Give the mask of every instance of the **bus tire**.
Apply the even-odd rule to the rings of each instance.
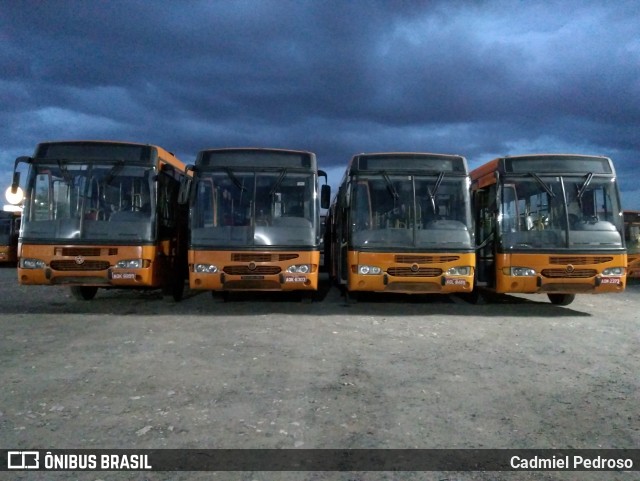
[[[470,304],[475,305],[482,305],[487,303],[486,299],[484,295],[480,292],[478,288],[474,288],[471,292],[465,293],[458,293],[458,296]]]
[[[547,294],[549,299],[552,304],[562,306],[566,306],[572,303],[575,298],[575,294],[552,294]]]
[[[359,296],[357,292],[349,291],[346,287],[346,285],[344,289],[345,305],[352,305],[358,303],[359,299]]]
[[[163,291],[163,299],[169,301],[180,302],[183,298],[185,287],[185,281],[184,276],[179,274],[172,278],[172,279]]]
[[[98,287],[94,286],[71,286],[71,293],[74,298],[78,300],[91,300],[95,297],[97,293]]]

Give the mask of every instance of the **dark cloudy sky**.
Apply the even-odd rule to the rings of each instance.
[[[330,172],[330,183],[337,184],[347,161],[355,153],[382,151],[423,151],[466,155],[472,168],[497,156],[544,152],[582,153],[612,156],[617,165],[625,208],[640,209],[640,1],[350,1],[313,0],[187,1],[36,1],[0,0],[0,183],[8,185],[14,158],[31,154],[38,141],[72,139],[108,139],[160,144],[190,164],[199,150],[210,147],[255,146],[300,149],[316,152],[320,166]]]

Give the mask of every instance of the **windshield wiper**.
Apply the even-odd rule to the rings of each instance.
[[[382,175],[385,180],[387,184],[387,187],[394,200],[394,204],[399,198],[399,195],[394,186],[386,171],[382,171]]]
[[[435,214],[437,214],[436,200],[437,192],[441,184],[445,174],[444,172],[440,172],[433,189],[433,192],[428,186],[427,188],[427,192],[430,199],[434,215]]]
[[[239,190],[244,191],[247,189],[244,186],[235,175],[229,168],[225,168],[224,170],[232,182]]]
[[[124,166],[124,160],[117,160],[115,164],[110,170],[105,177],[104,181],[104,185],[110,185],[110,184],[116,176],[117,176]]]
[[[282,169],[282,170],[280,175],[276,182],[270,191],[269,196],[271,197],[281,185],[285,177],[287,172],[286,168]]]
[[[549,186],[536,174],[530,171],[529,175],[533,177],[544,189],[551,198],[555,198],[555,194],[554,194]]]
[[[582,199],[582,198],[593,177],[593,173],[589,172],[586,177],[585,182],[580,187],[576,185],[577,193],[577,199],[581,212],[583,208]]]
[[[57,164],[64,179],[66,184],[70,186],[73,186],[73,177],[69,172],[67,168],[63,163],[64,159],[57,159]]]

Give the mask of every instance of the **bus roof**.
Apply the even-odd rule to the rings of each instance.
[[[196,166],[209,167],[237,167],[260,168],[301,168],[316,171],[317,167],[316,157],[314,153],[306,151],[271,148],[244,147],[242,148],[220,148],[206,149],[199,152],[196,159]]]
[[[374,171],[387,171],[391,172],[396,171],[451,172],[466,174],[468,172],[466,159],[462,156],[458,155],[417,152],[380,152],[378,153],[362,153],[354,156],[350,161],[347,170],[348,173],[352,175],[359,172]]]
[[[184,164],[172,153],[157,145],[129,142],[101,140],[73,140],[71,141],[52,141],[39,143],[35,149],[34,158],[41,159],[65,159],[110,160],[114,159],[135,162],[154,163],[159,160],[172,165],[184,171]]]
[[[567,154],[528,154],[530,155],[508,156],[494,159],[472,170],[470,175],[473,181],[483,178],[488,175],[492,175],[496,172],[503,173],[543,173],[584,174],[588,173],[601,174],[615,174],[612,162],[610,158],[602,156]]]

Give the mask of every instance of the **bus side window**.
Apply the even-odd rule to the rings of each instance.
[[[355,212],[353,222],[355,230],[360,230],[371,229],[372,225],[371,222],[371,198],[369,190],[369,183],[360,181],[355,186]]]
[[[494,229],[495,215],[496,207],[495,200],[495,194],[492,195],[488,190],[484,189],[476,191],[476,201],[478,208],[478,212],[476,221],[479,241],[481,242],[487,239]]]
[[[198,192],[197,196],[198,200],[197,211],[197,218],[195,219],[195,227],[215,227],[215,210],[214,212],[215,202],[214,197],[219,194],[220,187],[214,189],[212,182],[208,179],[202,178],[198,184]]]
[[[31,203],[31,220],[33,221],[50,220],[50,215],[49,209],[50,199],[52,188],[50,172],[45,174],[38,174],[35,179],[34,196],[30,199]]]
[[[177,198],[179,186],[176,180],[167,174],[163,172],[158,176],[158,204],[157,206],[161,228],[173,228],[176,223],[175,214],[177,203]],[[144,203],[145,199],[143,193],[147,190],[141,190],[141,209],[144,213]]]
[[[504,185],[502,195],[502,206],[503,232],[512,232],[516,231],[519,223],[518,206],[518,198],[515,186],[513,185]]]

